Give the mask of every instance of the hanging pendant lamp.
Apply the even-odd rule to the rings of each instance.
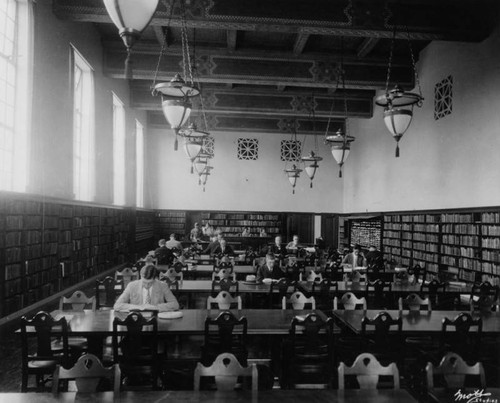
[[[205,192],[205,189],[209,174],[210,176],[211,174],[211,169],[212,171],[213,167],[207,165],[204,170],[200,175],[200,181],[199,183],[202,187],[203,185],[203,192]]]
[[[300,174],[302,171],[302,169],[299,169],[295,164],[291,167],[293,168],[288,168],[284,170],[288,177],[289,181],[292,186],[292,194],[295,194],[295,188],[297,180],[300,176]]]
[[[310,188],[314,187],[313,186],[313,182],[314,178],[316,172],[319,167],[319,163],[323,158],[316,155],[314,151],[311,151],[308,156],[303,157],[300,159],[304,162],[305,166],[304,169],[306,173],[310,179]]]
[[[339,166],[339,177],[342,178],[342,168],[350,152],[350,144],[356,139],[352,136],[347,135],[340,129],[333,135],[327,135],[324,142],[330,146],[332,155]]]
[[[125,63],[125,75],[127,79],[132,79],[132,74],[130,64],[131,48],[144,30],[149,24],[155,13],[159,0],[144,0],[140,1],[134,0],[103,0],[106,9],[112,21],[119,30],[119,34],[123,41],[127,49],[127,57]]]

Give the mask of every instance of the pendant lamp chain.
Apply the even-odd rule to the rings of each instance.
[[[167,25],[164,30],[163,36],[163,40],[161,46],[161,48],[157,63],[154,76],[153,81],[151,85],[151,91],[155,87],[160,67],[162,58],[166,51],[166,49],[168,42],[168,30],[172,19],[175,0],[174,1],[170,9],[170,12],[169,17],[167,21]]]

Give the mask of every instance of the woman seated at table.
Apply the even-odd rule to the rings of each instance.
[[[285,277],[285,273],[280,269],[278,265],[275,265],[275,258],[274,254],[268,253],[266,256],[266,263],[258,268],[256,276],[256,282],[262,282],[262,280],[266,278],[279,280],[278,279]]]
[[[143,310],[173,311],[179,309],[179,305],[177,299],[170,290],[167,284],[158,280],[158,271],[154,265],[146,265],[140,270],[141,279],[130,282],[127,286],[114,305],[114,309],[118,311]]]

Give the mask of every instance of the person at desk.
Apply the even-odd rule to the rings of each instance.
[[[141,279],[130,282],[117,300],[114,305],[114,310],[118,311],[143,310],[173,311],[179,309],[179,305],[177,299],[170,290],[167,284],[162,282],[157,279],[158,273],[155,265],[146,265],[140,270]]]
[[[173,249],[177,249],[180,253],[183,250],[182,243],[176,239],[176,235],[177,234],[174,233],[170,234],[169,241],[166,242],[166,247],[171,250]]]
[[[274,263],[276,262],[274,254],[268,253],[266,256],[266,263],[258,268],[256,276],[256,282],[262,282],[262,280],[268,278],[277,280],[281,278],[285,277],[285,273]]]
[[[364,256],[361,251],[361,246],[357,244],[354,247],[353,252],[346,255],[343,259],[341,265],[343,267],[349,267],[353,268],[358,267],[365,267],[367,266],[367,262],[365,257]]]
[[[158,264],[170,264],[172,261],[174,257],[172,252],[166,245],[166,240],[164,239],[160,239],[158,243],[159,247],[154,251],[154,258],[156,258]]]
[[[299,237],[298,235],[294,235],[293,238],[293,240],[287,244],[286,248],[289,253],[296,253],[301,246],[299,243]]]
[[[219,245],[216,246],[214,251],[212,255],[218,257],[216,258],[221,258],[225,256],[234,256],[234,252],[230,245],[227,245],[227,244],[226,240],[222,238],[219,242]]]
[[[275,237],[275,241],[274,244],[270,245],[268,248],[267,252],[272,254],[276,257],[279,258],[283,258],[287,253],[286,247],[285,246],[282,242],[282,237],[278,235],[278,236]]]
[[[196,242],[201,241],[201,240],[203,233],[201,228],[200,227],[198,222],[196,222],[195,221],[194,226],[190,233],[190,239],[192,242]]]
[[[217,235],[213,235],[210,239],[210,243],[207,246],[201,253],[202,254],[208,254],[212,256],[214,254],[215,250],[219,245],[219,243]]]
[[[215,235],[215,233],[214,228],[208,223],[210,222],[206,222],[204,226],[202,227],[202,231],[203,235],[209,239],[213,236]]]

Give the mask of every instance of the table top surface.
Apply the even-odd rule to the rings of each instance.
[[[207,293],[211,292],[212,288],[212,280],[184,280],[181,282],[179,282],[179,292],[194,292]],[[262,283],[250,283],[243,281],[239,281],[239,293],[268,293],[270,290],[270,286]]]
[[[382,403],[413,403],[418,402],[406,390],[401,389],[397,390],[278,390],[260,391],[254,394],[249,391],[232,391],[228,392],[210,391],[155,391],[121,392],[119,398],[121,402],[153,401],[158,402],[202,402],[207,403],[238,402],[256,402],[273,403],[280,400],[295,403],[303,402],[318,403],[346,402],[359,403],[369,402]],[[62,402],[66,403],[73,402],[113,402],[114,392],[106,392],[86,394],[71,392],[66,392],[55,396],[49,393],[0,393],[0,403],[49,403]]]
[[[391,282],[391,293],[420,293],[421,287],[421,283],[413,284],[398,282]],[[338,291],[345,292],[349,291],[356,292],[366,292],[367,286],[367,282],[350,282],[338,281]],[[445,288],[444,293],[454,293],[458,294],[465,293],[470,293],[472,289],[472,285],[459,286],[461,285],[452,285],[448,284]],[[311,292],[313,287],[313,282],[300,282],[300,286],[307,292]]]
[[[231,310],[236,317],[246,317],[248,324],[247,334],[288,334],[292,319],[296,316],[303,316],[314,311],[326,320],[326,316],[322,311],[302,310],[258,309],[245,309],[243,310]],[[123,318],[127,317],[128,312],[116,312],[112,310],[75,312],[55,310],[51,314],[57,319],[64,315],[68,321],[72,334],[89,335],[110,335],[113,330],[113,321],[115,317]],[[158,332],[174,334],[204,334],[205,319],[209,316],[215,318],[220,314],[221,310],[188,309],[182,310],[183,317],[175,319],[158,319]]]
[[[401,314],[403,322],[402,327],[402,332],[406,334],[409,333],[436,333],[441,332],[442,326],[442,320],[445,318],[453,319],[462,312],[458,311],[434,311],[430,312],[424,311],[412,311],[405,310]],[[356,333],[361,333],[361,324],[363,317],[374,318],[377,314],[384,310],[333,310],[334,318],[338,319]],[[483,322],[482,332],[486,333],[500,333],[500,312],[493,312],[486,314],[474,314],[474,318],[481,316]],[[395,320],[400,313],[398,310],[386,310]]]

